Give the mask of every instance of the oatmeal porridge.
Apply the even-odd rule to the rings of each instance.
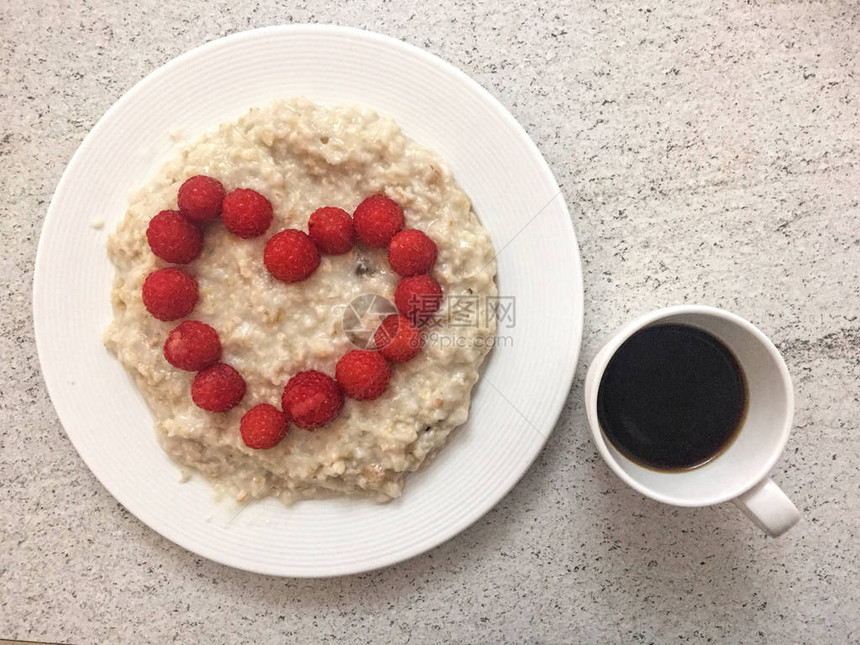
[[[320,107],[299,98],[253,109],[235,123],[228,123],[187,146],[146,185],[131,196],[126,215],[108,241],[108,255],[116,267],[112,296],[114,316],[105,333],[104,342],[134,377],[155,418],[159,443],[185,473],[202,473],[216,489],[242,500],[271,495],[286,501],[329,495],[367,495],[383,500],[400,496],[405,476],[432,458],[468,416],[472,388],[495,333],[495,323],[482,304],[497,294],[493,245],[443,160],[405,137],[395,122],[360,107]],[[338,359],[355,346],[356,336],[344,332],[344,313],[352,302],[392,301],[399,277],[389,266],[385,249],[356,246],[343,255],[323,255],[318,267],[308,279],[291,285],[275,279],[263,265],[263,251],[269,237],[286,228],[307,229],[308,216],[320,206],[337,206],[351,213],[365,197],[382,193],[403,207],[406,227],[420,229],[435,242],[439,253],[432,271],[446,298],[426,328],[424,349],[413,360],[392,366],[389,387],[376,400],[346,400],[340,415],[323,427],[310,432],[291,423],[286,437],[271,449],[255,450],[244,444],[239,431],[240,419],[251,407],[265,402],[279,407],[285,383],[299,371],[315,369],[333,376]],[[194,374],[171,367],[161,350],[168,333],[181,321],[164,322],[149,315],[140,297],[144,280],[152,271],[171,266],[153,255],[147,243],[146,228],[156,212],[176,208],[177,188],[193,175],[207,175],[221,182],[227,191],[244,186],[265,195],[273,206],[273,221],[264,235],[248,240],[231,235],[219,221],[207,226],[201,256],[182,268],[199,284],[199,300],[190,317],[215,327],[222,343],[222,359],[241,374],[248,388],[240,404],[225,413],[210,413],[196,406],[189,395]],[[476,303],[465,319],[453,320],[457,298]]]

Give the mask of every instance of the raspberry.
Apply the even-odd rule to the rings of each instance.
[[[163,352],[167,361],[176,368],[189,371],[199,371],[217,362],[221,354],[221,344],[216,330],[207,324],[197,321],[184,321],[172,330],[168,335],[164,345]]]
[[[301,371],[291,378],[284,389],[282,397],[282,406],[287,417],[300,427],[309,430],[316,429],[326,424],[336,417],[343,405],[343,392],[336,381],[324,373],[315,370]]]
[[[437,259],[437,246],[429,237],[420,230],[412,229],[406,229],[397,233],[392,239],[388,248],[388,260],[391,267],[400,275],[405,277],[425,273],[431,269]]]
[[[309,236],[303,232],[295,229],[286,229],[271,237],[266,244],[264,251],[264,263],[269,272],[277,279],[287,282],[296,282],[304,280],[314,272],[321,262],[319,252]]]
[[[308,224],[309,235],[313,241],[322,252],[335,255],[344,254],[352,248],[355,236],[352,219],[346,211],[335,207],[324,207],[318,209],[311,214]]]
[[[197,258],[201,254],[203,243],[203,234],[198,228],[177,211],[164,210],[160,212],[150,220],[146,233],[147,240],[152,251],[156,256],[168,262],[178,264],[186,264]]]
[[[402,278],[395,289],[395,305],[400,313],[408,318],[418,326],[431,317],[439,308],[443,297],[441,288],[433,278],[425,274]]]
[[[179,189],[177,199],[179,209],[182,215],[192,222],[201,223],[216,220],[221,213],[222,203],[225,196],[224,186],[218,181],[210,177],[202,175],[196,175],[186,180]]]
[[[403,211],[399,205],[384,195],[378,194],[367,198],[356,208],[353,217],[355,230],[358,238],[365,245],[376,248],[383,248],[387,246],[395,234],[403,228],[404,222]]]
[[[268,199],[251,189],[236,189],[227,194],[223,200],[221,218],[228,231],[241,238],[253,238],[265,233],[271,223],[273,214],[272,206]]]
[[[336,379],[347,395],[356,400],[370,400],[378,398],[385,390],[388,384],[390,376],[390,368],[384,357],[378,351],[360,350],[351,350],[338,361],[336,368]]]
[[[197,406],[205,410],[213,412],[225,412],[236,406],[242,399],[246,390],[246,384],[241,375],[232,367],[224,363],[217,363],[197,373],[192,382],[191,391],[192,399]]]
[[[423,340],[419,329],[403,316],[394,314],[386,317],[379,326],[374,335],[374,340],[380,354],[389,362],[398,363],[407,362],[413,358],[420,352],[423,345]]]
[[[184,317],[191,313],[198,299],[198,285],[193,278],[180,269],[176,268],[165,268],[150,273],[145,280],[142,289],[142,300],[149,313],[159,320],[168,321]]]
[[[240,431],[242,439],[248,447],[256,449],[268,449],[274,447],[286,436],[288,429],[288,423],[286,417],[280,410],[269,404],[260,404],[253,407],[244,414],[240,422]]]

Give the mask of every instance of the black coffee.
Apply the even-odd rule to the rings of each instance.
[[[686,325],[668,324],[645,328],[632,335],[619,349],[608,364],[600,383],[597,404],[598,420],[606,436],[621,453],[641,465],[662,470],[677,470],[695,468],[711,460],[731,443],[745,415],[747,399],[745,377],[736,359],[723,343],[706,332]]]

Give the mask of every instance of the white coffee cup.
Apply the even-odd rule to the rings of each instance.
[[[620,478],[639,492],[658,501],[679,506],[700,507],[733,500],[755,524],[772,536],[778,536],[795,524],[801,518],[797,508],[768,475],[784,449],[792,425],[794,402],[791,380],[784,360],[772,342],[756,327],[739,316],[717,308],[700,305],[679,305],[646,313],[618,330],[597,354],[588,370],[585,383],[585,408],[594,441],[601,455]],[[692,326],[715,336],[734,354],[746,377],[748,398],[746,415],[734,441],[716,457],[702,466],[683,471],[661,471],[645,467],[633,462],[616,449],[606,437],[598,421],[597,404],[600,383],[609,362],[626,340],[643,328],[663,324],[679,324]]]

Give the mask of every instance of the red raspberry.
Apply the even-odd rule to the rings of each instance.
[[[198,299],[198,285],[193,278],[180,269],[176,268],[165,268],[150,273],[145,280],[142,289],[142,300],[149,313],[159,320],[168,321],[184,317],[191,313]]]
[[[403,316],[394,314],[386,317],[377,329],[374,335],[374,340],[380,354],[389,362],[398,363],[407,362],[413,358],[420,352],[423,345],[423,340],[419,329]]]
[[[384,357],[378,351],[360,350],[350,350],[338,362],[336,368],[336,379],[347,395],[356,400],[370,400],[378,398],[385,390],[388,384],[390,376],[390,368]]]
[[[213,412],[225,412],[236,406],[242,399],[246,390],[246,384],[241,375],[232,367],[224,363],[217,363],[197,373],[192,382],[191,391],[192,399],[197,406],[205,410]]]
[[[268,199],[251,189],[236,189],[227,194],[223,200],[221,218],[228,231],[241,238],[252,238],[264,234],[271,223],[273,215],[272,206]]]
[[[356,209],[353,216],[355,230],[358,238],[365,245],[376,248],[383,248],[387,246],[395,234],[404,227],[404,217],[402,208],[391,199],[380,194],[366,198]]]
[[[426,274],[402,278],[395,289],[395,304],[399,312],[408,318],[418,326],[431,317],[439,308],[443,297],[439,284],[431,277]]]
[[[176,368],[189,371],[199,371],[217,362],[221,355],[221,344],[216,330],[207,324],[194,320],[182,322],[169,333],[164,344],[163,352],[167,361]]]
[[[308,224],[309,235],[313,241],[322,252],[335,255],[344,254],[352,248],[355,237],[352,219],[346,211],[335,207],[324,207],[318,209],[311,214]]]
[[[224,186],[218,181],[210,177],[202,175],[196,175],[186,180],[179,189],[177,200],[179,209],[182,215],[192,222],[199,223],[215,220],[221,214],[222,202],[225,196]]]
[[[391,267],[402,276],[412,276],[428,272],[435,263],[437,256],[437,246],[428,236],[418,229],[405,229],[396,234],[392,239],[388,248],[388,260]]]
[[[147,240],[152,251],[156,256],[170,263],[183,264],[189,263],[201,254],[203,243],[203,234],[198,228],[177,211],[165,210],[160,212],[150,220],[146,233]]]
[[[253,407],[244,414],[240,422],[240,431],[242,439],[248,447],[256,449],[268,449],[274,447],[286,436],[288,429],[288,422],[286,416],[279,410],[270,404],[260,404]]]
[[[264,251],[264,263],[269,272],[277,279],[287,282],[296,282],[304,280],[314,272],[321,262],[319,252],[309,236],[303,232],[295,229],[286,229],[271,237],[266,244]]]
[[[337,416],[343,405],[343,392],[336,381],[324,373],[315,370],[301,371],[291,378],[284,389],[282,397],[282,405],[284,412],[297,426],[309,430],[313,430],[325,425]]]

